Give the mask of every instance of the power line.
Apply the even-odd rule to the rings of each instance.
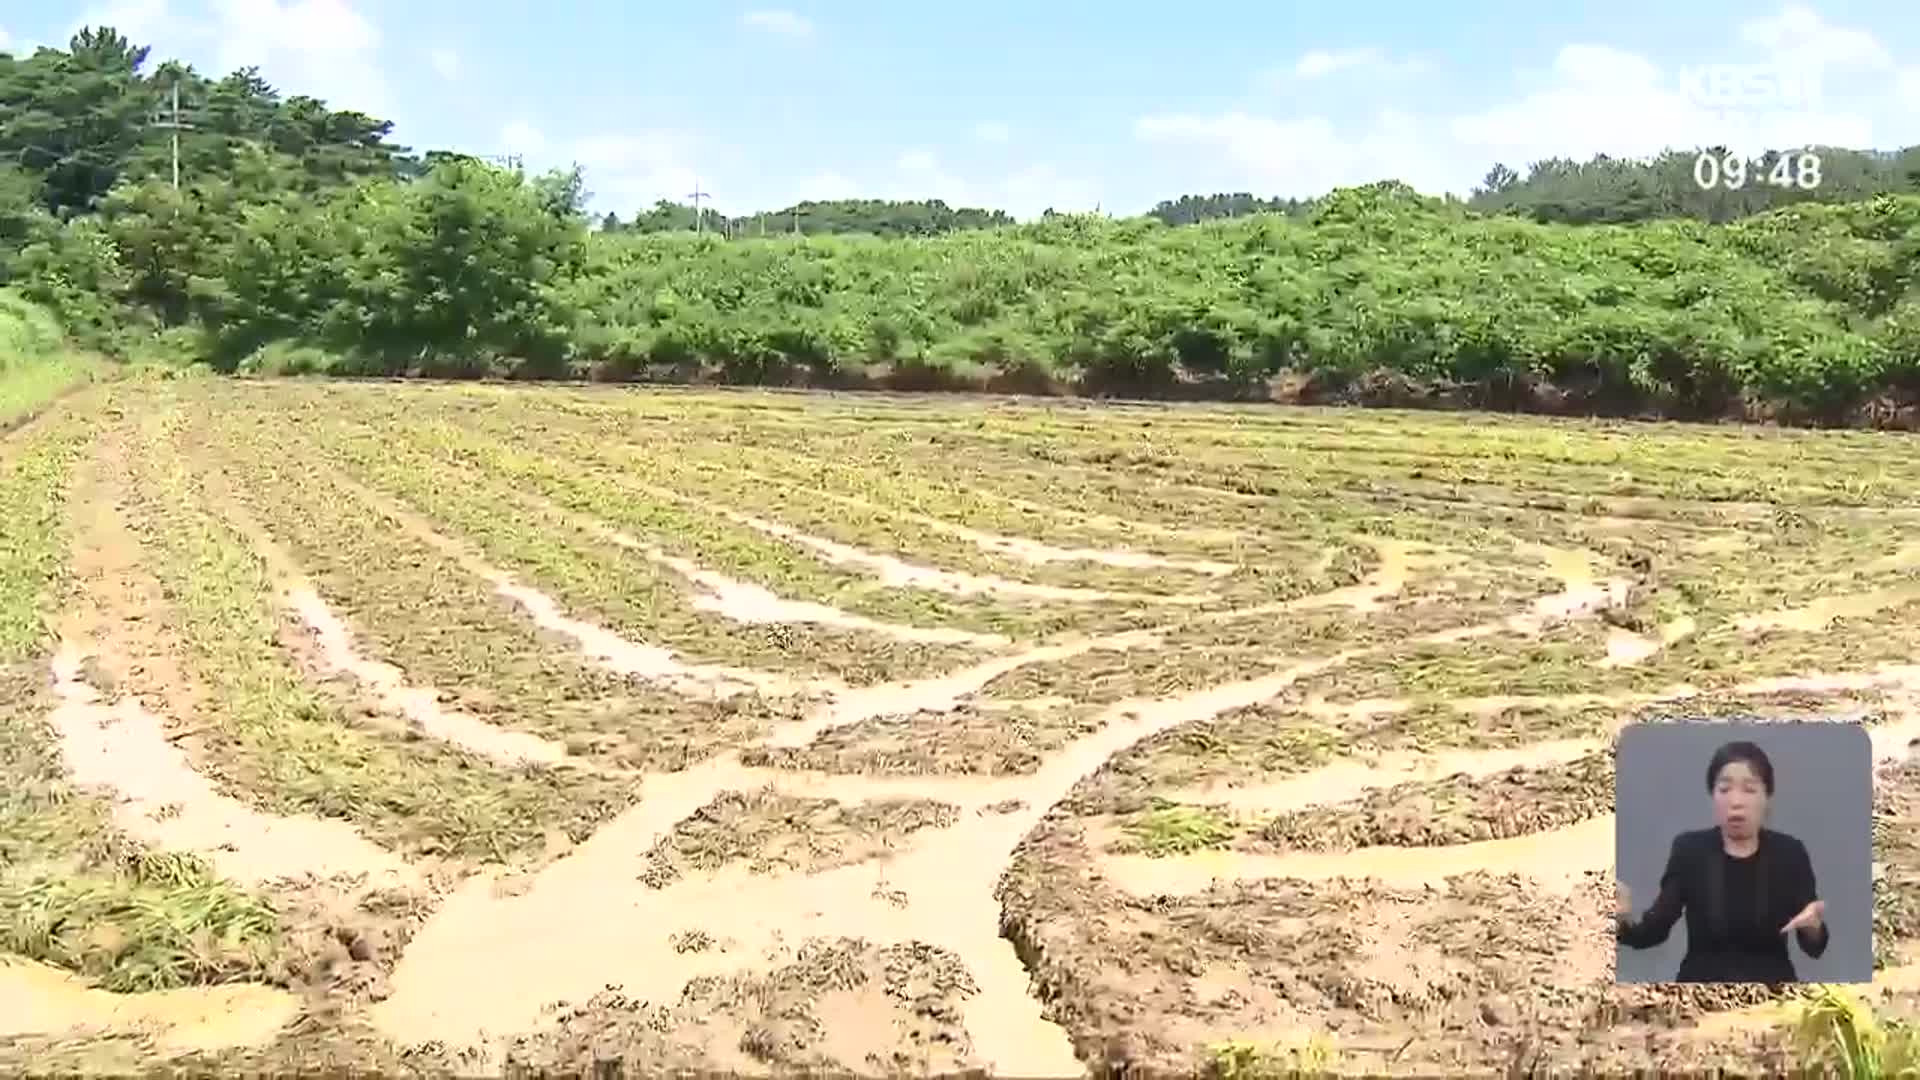
[[[701,210],[701,199],[711,197],[711,192],[703,192],[696,181],[695,189],[688,197],[692,199],[696,226],[696,234],[701,234],[703,226],[703,218]]]
[[[180,131],[193,129],[194,125],[182,122],[180,114],[179,77],[176,72],[171,89],[171,121],[154,121],[152,127],[170,131],[171,147],[172,187],[177,192],[180,186]]]

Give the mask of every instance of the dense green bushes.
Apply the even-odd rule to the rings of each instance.
[[[700,371],[734,381],[846,378],[875,368],[905,368],[910,377],[1030,384],[1040,377],[1085,388],[1164,392],[1200,382],[1254,388],[1285,372],[1313,376],[1314,386],[1335,388],[1382,370],[1414,384],[1534,385],[1577,390],[1585,403],[1715,413],[1750,401],[1825,415],[1912,380],[1920,331],[1920,299],[1913,292],[1920,198],[1889,198],[1843,206],[1802,206],[1720,227],[1685,221],[1582,228],[1480,216],[1387,185],[1335,193],[1306,220],[1270,215],[1184,228],[1085,217],[908,242],[851,237],[733,241],[687,235],[594,237],[587,269],[560,290],[579,318],[575,357],[618,379],[652,367]]]
[[[154,180],[121,185],[102,199],[95,213],[60,224],[43,215],[28,226],[24,245],[1,262],[21,293],[58,311],[71,334],[88,345],[123,356],[204,361],[223,371],[273,366],[255,352],[273,344],[323,349],[328,370],[346,374],[483,374],[508,364],[529,375],[562,375],[574,313],[553,288],[576,274],[585,256],[586,227],[567,207],[554,208],[541,188],[512,173],[463,159],[444,161],[416,181],[367,180],[310,194],[276,182],[285,165],[261,153],[254,169],[178,191]]]
[[[1161,219],[1188,221],[1258,209],[1279,210],[1173,228],[1159,219],[1062,216],[987,230],[937,204],[820,204],[837,228],[887,221],[906,237],[586,232],[578,171],[530,178],[449,153],[414,155],[386,142],[387,123],[279,93],[245,70],[216,83],[172,67],[145,74],[146,51],[109,29],[78,33],[67,48],[0,62],[0,282],[52,310],[80,343],[127,358],[206,363],[220,371],[405,375],[715,379],[727,381],[1264,396],[1280,386],[1309,397],[1841,418],[1863,411],[1912,424],[1920,388],[1920,195],[1879,194],[1920,184],[1920,156],[1824,151],[1821,189],[1702,193],[1685,187],[1693,155],[1676,151],[1649,162],[1538,162],[1524,179],[1500,166],[1470,203],[1426,200],[1391,182],[1286,204],[1230,195],[1163,205]],[[182,143],[184,187],[175,191],[144,109],[177,82],[202,120]]]
[[[1920,196],[1789,208],[1720,226],[1685,220],[1614,226],[1570,226],[1483,215],[1388,184],[1333,193],[1304,216],[1265,215],[1177,228],[1151,220],[1081,216],[926,238],[594,234],[537,182],[472,161],[450,160],[415,181],[365,180],[305,197],[273,197],[270,182],[221,181],[177,193],[151,182],[115,188],[96,214],[36,232],[12,262],[16,285],[116,351],[190,352],[224,371],[714,379],[718,381],[1264,395],[1281,376],[1310,395],[1416,401],[1436,387],[1467,387],[1454,398],[1521,407],[1651,409],[1688,416],[1743,411],[1837,418],[1867,402],[1920,390]]]

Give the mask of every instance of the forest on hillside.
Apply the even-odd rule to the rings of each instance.
[[[164,62],[110,29],[92,29],[60,49],[0,61],[0,284],[53,312],[78,341],[108,354],[242,371],[688,379],[828,385],[979,386],[1055,391],[1266,396],[1281,382],[1312,398],[1460,396],[1484,404],[1701,415],[1737,412],[1833,419],[1906,415],[1920,385],[1920,207],[1914,153],[1822,151],[1826,175],[1817,191],[1766,185],[1703,194],[1691,178],[1694,150],[1644,161],[1540,162],[1523,175],[1498,165],[1470,200],[1426,198],[1391,180],[1299,202],[1233,194],[1179,197],[1138,218],[1056,213],[1028,223],[931,201],[810,203],[736,221],[694,218],[668,202],[626,218],[588,220],[586,178],[577,168],[533,175],[465,155],[398,147],[387,122],[268,86],[253,69],[214,78]],[[167,119],[175,86],[193,127],[181,131],[179,188],[175,189]]]

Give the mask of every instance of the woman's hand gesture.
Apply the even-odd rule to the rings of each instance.
[[[1616,879],[1616,900],[1615,907],[1617,916],[1628,916],[1631,912],[1630,890],[1626,884]]]
[[[1808,904],[1785,925],[1780,931],[1783,935],[1800,929],[1817,932],[1824,928],[1824,901],[1816,899]]]

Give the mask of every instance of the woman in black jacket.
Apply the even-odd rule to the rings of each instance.
[[[1764,752],[1751,742],[1730,742],[1715,751],[1705,776],[1718,824],[1713,828],[1680,833],[1674,839],[1656,901],[1637,919],[1632,918],[1627,888],[1620,884],[1616,920],[1617,939],[1630,948],[1647,949],[1663,943],[1684,910],[1687,922],[1687,948],[1676,979],[1681,982],[1787,983],[1797,981],[1785,938],[1794,932],[1808,956],[1822,955],[1830,937],[1807,850],[1798,838],[1763,827],[1775,785],[1774,769]]]

